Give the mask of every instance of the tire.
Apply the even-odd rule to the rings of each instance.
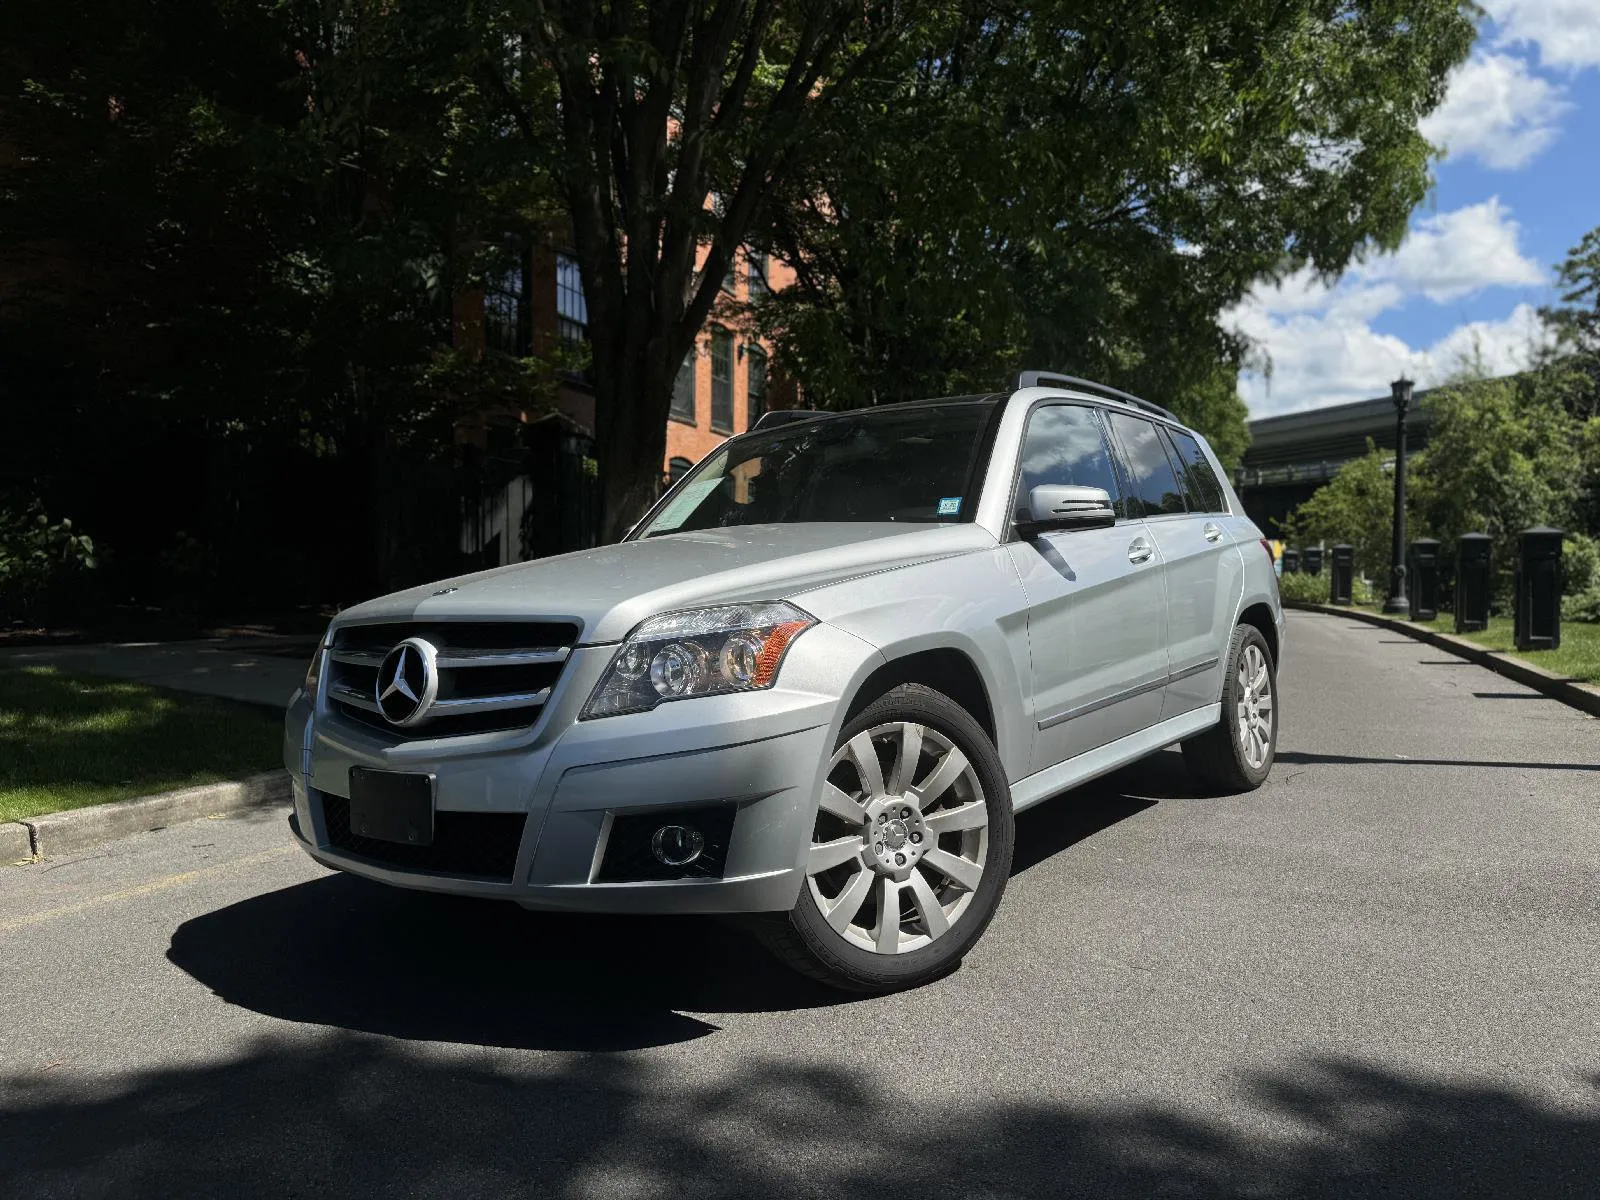
[[[1269,645],[1257,628],[1243,623],[1235,629],[1230,643],[1222,692],[1222,718],[1216,726],[1182,743],[1183,757],[1192,774],[1209,787],[1223,793],[1239,793],[1256,789],[1265,781],[1273,764],[1279,721],[1275,666]]]
[[[982,934],[998,906],[1008,881],[1015,838],[1009,785],[993,744],[974,718],[946,696],[919,684],[904,684],[882,696],[844,726],[829,765],[812,830],[806,877],[794,910],[762,920],[756,931],[768,948],[795,970],[841,990],[875,994],[915,987],[951,972]],[[917,756],[909,772],[901,764],[908,748]],[[880,918],[894,904],[892,926]]]

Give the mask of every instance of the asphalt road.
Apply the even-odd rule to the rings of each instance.
[[[417,896],[326,873],[289,847],[277,819],[219,820],[143,836],[77,860],[0,871],[0,1196],[484,1196],[658,1197],[1579,1196],[1600,1196],[1600,723],[1429,647],[1338,618],[1294,614],[1281,688],[1285,724],[1276,770],[1260,792],[1237,798],[1196,797],[1172,752],[1022,816],[1011,888],[986,938],[953,977],[908,995],[845,1001],[784,973],[738,931],[706,920],[551,918],[500,905]]]

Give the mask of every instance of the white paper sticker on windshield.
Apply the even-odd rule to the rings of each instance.
[[[938,503],[937,514],[941,516],[950,515],[958,515],[960,511],[961,497],[946,497],[940,499]]]
[[[652,532],[662,532],[678,528],[693,512],[704,498],[721,484],[724,477],[720,474],[697,480],[687,485],[676,495],[668,506],[652,524]]]

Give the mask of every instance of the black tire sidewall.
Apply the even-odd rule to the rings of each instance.
[[[882,955],[855,946],[836,933],[826,922],[813,897],[808,879],[802,882],[799,898],[789,917],[791,927],[811,958],[838,985],[866,991],[893,990],[929,981],[951,971],[982,934],[997,909],[1008,880],[1014,843],[1014,820],[1009,786],[997,753],[986,733],[966,711],[941,693],[916,683],[893,688],[844,725],[834,749],[863,731],[895,721],[913,721],[937,730],[961,750],[973,767],[984,792],[989,819],[989,836],[983,875],[972,903],[951,931],[923,948],[898,955]]]

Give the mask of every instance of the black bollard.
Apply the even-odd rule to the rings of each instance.
[[[1487,630],[1493,589],[1491,553],[1492,539],[1486,534],[1473,532],[1464,535],[1458,540],[1455,594],[1455,633]]]
[[[1515,601],[1515,645],[1518,650],[1555,649],[1560,646],[1560,614],[1562,531],[1548,526],[1538,526],[1523,531],[1519,536],[1519,556],[1516,572]]]
[[[1323,554],[1321,546],[1311,546],[1303,549],[1302,554],[1304,571],[1314,576],[1321,573]]]
[[[1409,587],[1409,616],[1412,621],[1431,621],[1437,617],[1439,543],[1436,539],[1422,538],[1413,541],[1410,546]]]
[[[1353,603],[1353,547],[1347,544],[1338,544],[1331,548],[1331,567],[1330,604],[1348,606]]]
[[[1300,553],[1297,549],[1287,548],[1283,551],[1281,558],[1281,568],[1283,574],[1294,573],[1300,571]]]

